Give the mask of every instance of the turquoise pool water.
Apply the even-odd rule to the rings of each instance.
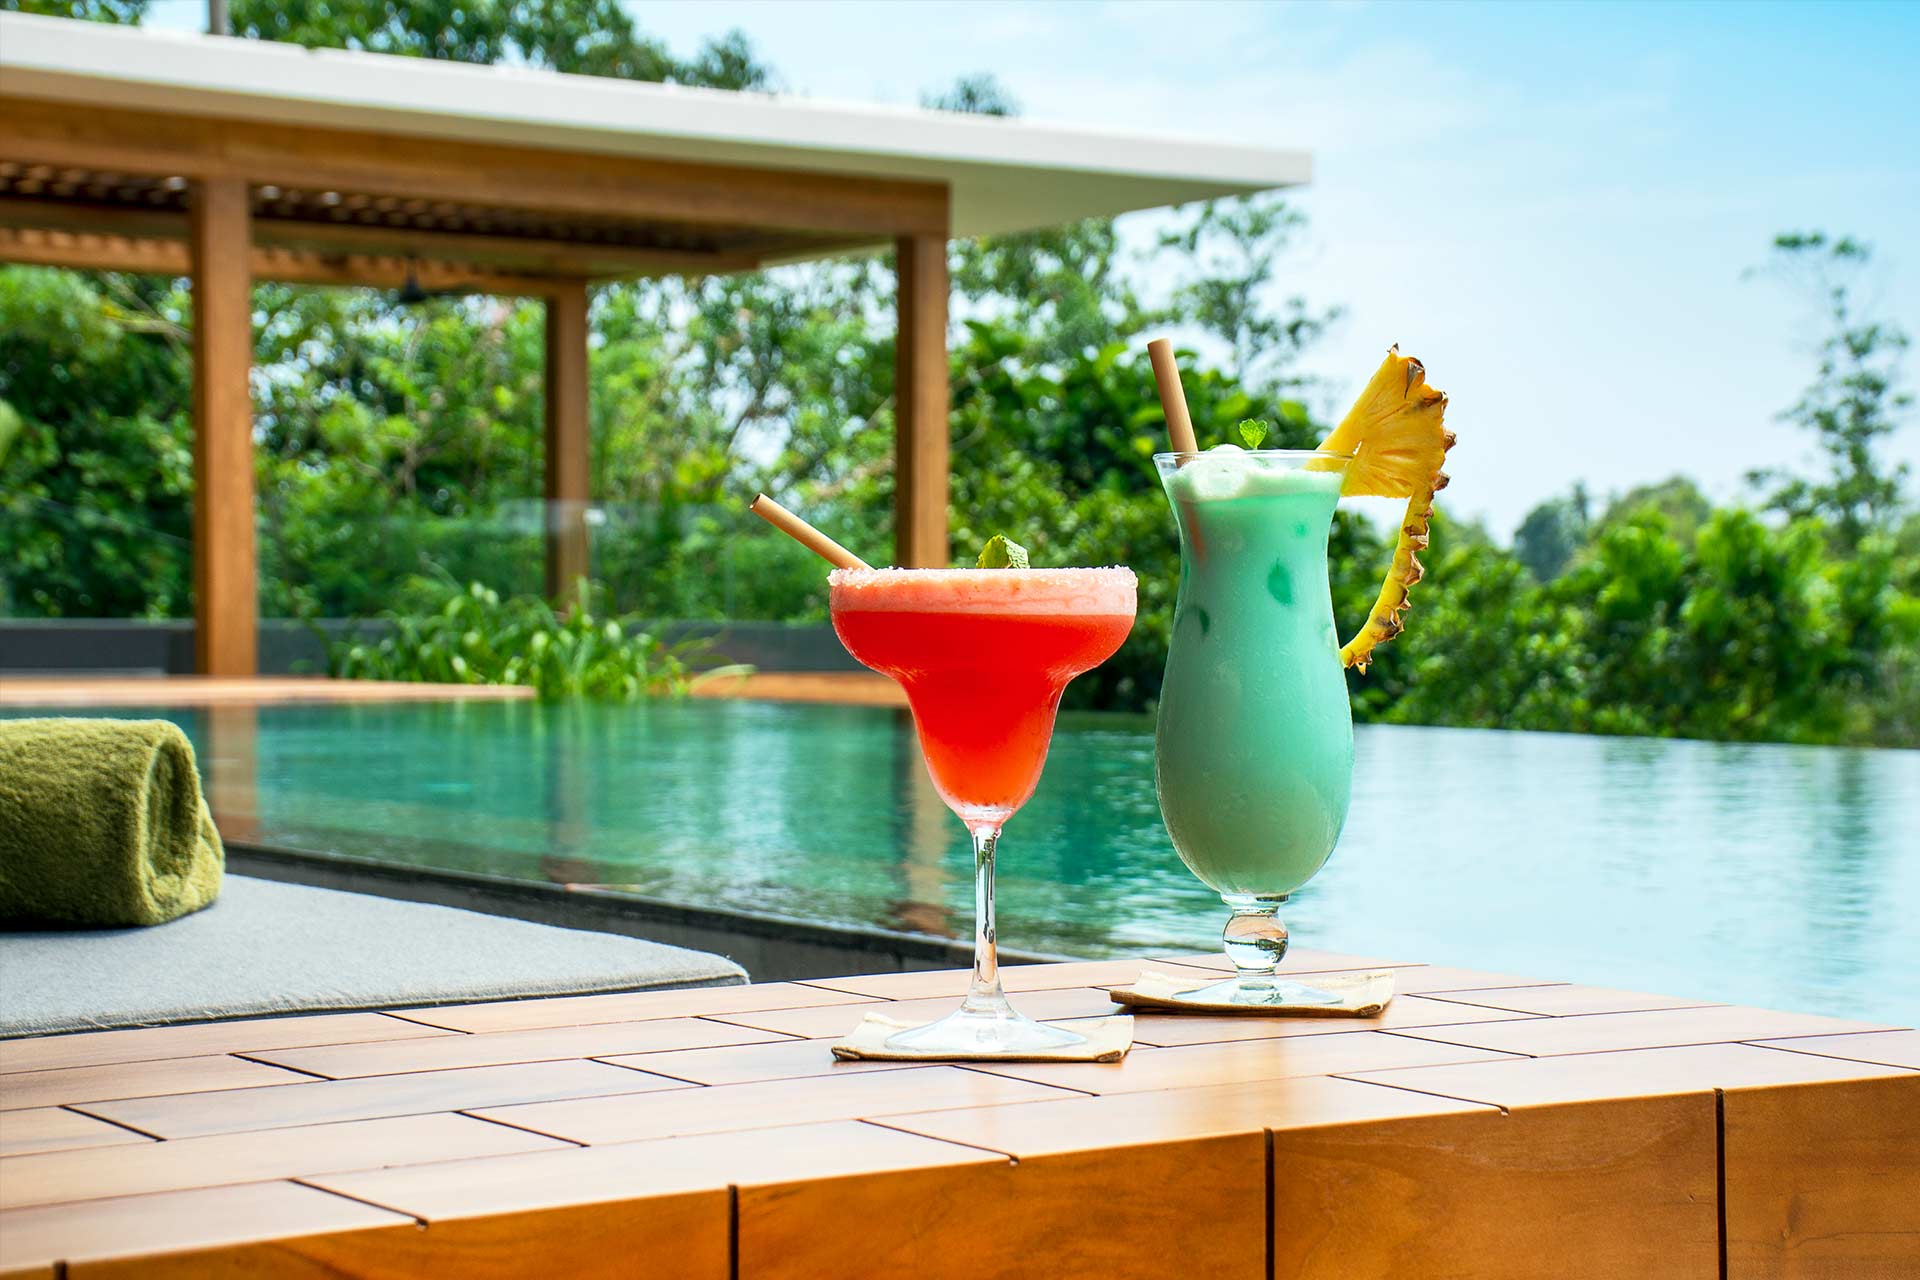
[[[1911,1023],[1920,1010],[1920,753],[1368,726],[1359,728],[1353,813],[1334,859],[1283,913],[1299,944],[1809,1011],[1840,1012]],[[619,885],[669,900],[959,936],[969,933],[971,859],[963,832],[929,787],[904,715],[892,710],[698,702],[621,707],[489,703],[328,706],[169,712],[194,738],[223,811],[254,820],[259,842],[549,881]],[[1172,854],[1153,799],[1151,722],[1137,718],[1064,716],[1039,793],[1009,826],[1001,850],[1001,936],[1007,945],[1087,956],[1215,947],[1223,910]]]

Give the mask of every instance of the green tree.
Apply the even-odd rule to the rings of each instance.
[[[644,36],[619,0],[366,0],[232,0],[230,18],[234,35],[313,47],[338,48],[484,64],[508,63],[590,75],[737,89],[765,88],[771,77],[738,31],[708,41],[692,59],[676,59],[659,40]]]
[[[1569,495],[1541,503],[1530,511],[1514,534],[1514,555],[1531,571],[1537,581],[1546,582],[1557,578],[1586,540],[1590,518],[1588,496],[1583,485],[1576,483]]]
[[[10,447],[0,453],[0,603],[11,611],[43,616],[174,616],[188,604],[191,471],[187,376],[179,298],[167,282],[118,275],[94,276],[35,267],[0,267],[0,396],[17,418]]]
[[[1906,466],[1889,466],[1879,455],[1882,443],[1902,426],[1913,397],[1899,388],[1900,363],[1911,342],[1907,334],[1893,324],[1861,317],[1854,296],[1855,285],[1872,260],[1869,246],[1849,236],[1833,238],[1817,231],[1776,236],[1774,270],[1794,280],[1816,300],[1829,331],[1819,346],[1817,376],[1798,402],[1780,416],[1812,433],[1825,457],[1827,475],[1812,480],[1770,469],[1750,473],[1750,482],[1771,488],[1766,505],[1791,516],[1825,516],[1844,549],[1853,549],[1869,534],[1888,529],[1900,504]]]
[[[1691,479],[1677,475],[1660,482],[1637,486],[1611,500],[1591,531],[1596,536],[1614,523],[1648,511],[1657,512],[1664,520],[1667,529],[1685,545],[1692,545],[1699,529],[1713,514],[1713,505]]]
[[[136,25],[141,22],[150,6],[150,0],[0,0],[0,10],[125,25]]]
[[[1338,309],[1316,311],[1301,296],[1286,298],[1276,311],[1268,301],[1280,278],[1280,265],[1306,218],[1277,196],[1207,201],[1183,228],[1163,233],[1159,244],[1185,258],[1185,279],[1172,292],[1167,314],[1193,323],[1225,344],[1231,353],[1229,371],[1236,380],[1265,392],[1292,384],[1292,362],[1338,318]]]

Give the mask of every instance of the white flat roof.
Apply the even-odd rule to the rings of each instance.
[[[951,188],[953,235],[962,236],[1033,229],[1075,220],[1306,183],[1312,174],[1308,152],[916,109],[843,103],[336,50],[309,50],[285,44],[0,12],[0,93],[45,100],[699,162],[945,182]]]

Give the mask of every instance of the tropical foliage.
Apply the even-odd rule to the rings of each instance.
[[[449,673],[476,631],[493,676],[515,658],[498,636],[568,635],[612,617],[823,619],[824,581],[808,554],[744,516],[739,499],[759,487],[783,498],[877,563],[891,554],[892,272],[881,258],[730,277],[617,284],[595,292],[591,357],[596,606],[579,619],[538,615],[540,538],[541,312],[534,306],[478,297],[405,304],[382,292],[262,286],[256,291],[256,390],[263,614],[304,617],[392,617],[404,638],[339,659],[358,673]],[[1920,744],[1920,528],[1883,446],[1912,412],[1899,378],[1907,337],[1859,304],[1871,253],[1858,240],[1807,233],[1780,237],[1767,272],[1810,290],[1827,331],[1806,394],[1785,413],[1821,449],[1816,470],[1754,476],[1751,509],[1717,508],[1681,477],[1606,501],[1579,489],[1537,507],[1505,549],[1483,529],[1441,516],[1410,627],[1353,686],[1359,716],[1388,721],[1800,741]],[[1270,446],[1305,446],[1322,436],[1297,359],[1337,312],[1283,291],[1298,211],[1268,199],[1192,207],[1144,244],[1105,220],[954,245],[952,377],[954,555],[968,563],[989,534],[1010,533],[1042,564],[1128,562],[1141,575],[1141,621],[1123,653],[1071,688],[1081,705],[1142,709],[1154,700],[1167,639],[1178,554],[1150,458],[1162,426],[1139,336],[1163,324],[1187,334],[1188,395],[1204,441],[1227,440],[1244,417],[1274,423]],[[0,463],[0,609],[28,615],[175,617],[190,613],[190,472],[185,349],[192,308],[180,281],[0,268]],[[236,31],[259,37],[741,88],[777,82],[737,34],[677,60],[613,3],[233,2]],[[1343,511],[1331,547],[1337,611],[1349,629],[1363,619],[1389,551],[1375,522]],[[1018,107],[990,77],[970,77],[928,101],[950,109],[1010,113]],[[652,653],[608,660],[610,675],[551,687],[622,690],[665,662]],[[137,21],[139,2],[28,5]]]
[[[390,628],[376,640],[351,638],[335,642],[329,654],[330,675],[360,679],[531,686],[542,699],[587,698],[616,701],[686,693],[695,675],[688,662],[699,657],[705,646],[669,645],[643,629],[635,619],[598,614],[591,584],[579,584],[586,603],[560,612],[538,596],[503,597],[494,589],[474,583],[442,589],[439,602],[420,599],[382,615]]]

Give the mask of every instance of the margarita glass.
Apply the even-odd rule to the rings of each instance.
[[[885,1042],[891,1049],[1011,1057],[1084,1044],[1080,1034],[1035,1022],[1012,1009],[1003,991],[997,965],[993,886],[995,850],[1003,825],[1032,795],[1044,765],[1061,696],[1067,682],[1113,655],[1131,629],[1135,611],[1135,576],[1126,568],[1070,569],[837,569],[829,575],[834,629],[855,659],[901,684],[909,700],[921,748],[936,790],[971,832],[975,851],[975,957],[971,988],[959,1010],[935,1022],[896,1033]]]
[[[1248,1005],[1336,1004],[1339,997],[1273,976],[1288,944],[1277,908],[1319,870],[1333,851],[1348,812],[1353,758],[1351,715],[1330,598],[1327,551],[1331,520],[1342,489],[1349,457],[1326,452],[1218,450],[1206,453],[1166,453],[1154,458],[1180,527],[1181,573],[1172,638],[1156,723],[1156,785],[1165,823],[1180,858],[1232,911],[1222,939],[1238,976],[1184,996],[1195,1003]]]

